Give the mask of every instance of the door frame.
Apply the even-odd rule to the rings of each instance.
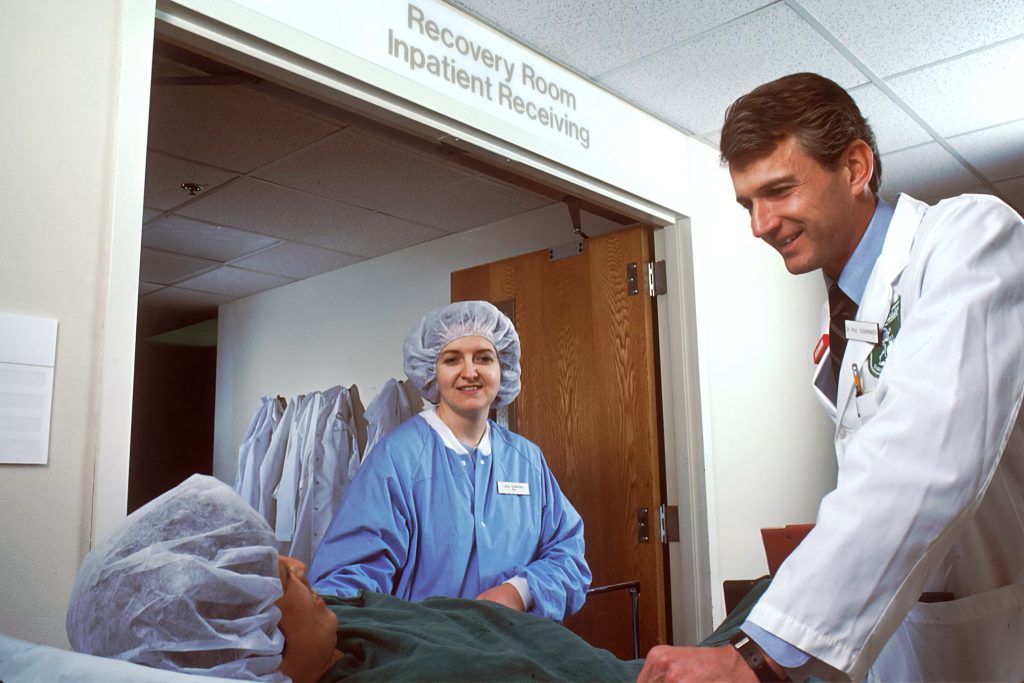
[[[666,261],[670,291],[658,300],[658,329],[661,369],[665,460],[669,503],[679,504],[681,537],[678,552],[670,549],[674,639],[677,644],[693,644],[711,629],[707,495],[704,474],[704,428],[700,405],[702,388],[697,366],[697,342],[693,288],[693,267],[688,218],[478,131],[469,125],[428,111],[338,73],[325,69],[190,12],[169,0],[123,0],[122,57],[118,92],[115,190],[111,199],[111,238],[98,402],[94,415],[99,423],[93,481],[90,546],[126,516],[140,235],[139,217],[143,192],[152,48],[155,32],[244,68],[254,68],[311,95],[355,109],[390,126],[455,146],[471,155],[655,226],[655,256]]]

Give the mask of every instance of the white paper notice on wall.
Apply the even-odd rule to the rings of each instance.
[[[57,320],[4,313],[0,313],[0,464],[47,464],[57,332]]]

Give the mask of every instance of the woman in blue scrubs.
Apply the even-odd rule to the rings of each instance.
[[[405,372],[424,398],[436,405],[400,425],[373,448],[346,492],[325,537],[314,556],[309,573],[319,593],[350,597],[366,589],[416,601],[432,596],[478,598],[559,621],[582,606],[592,577],[585,559],[582,519],[560,489],[538,446],[487,419],[490,408],[510,404],[520,389],[519,340],[511,321],[487,301],[457,302],[429,312],[407,338],[404,347]]]

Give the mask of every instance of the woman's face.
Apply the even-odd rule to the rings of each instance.
[[[452,341],[441,352],[436,363],[436,375],[441,403],[447,408],[464,417],[485,417],[495,399],[500,383],[500,366],[496,350],[489,340],[479,336],[466,336]]]
[[[323,600],[311,587],[305,578],[306,566],[299,560],[289,557],[279,556],[279,567],[284,594],[276,603],[281,612],[279,626],[286,640],[280,670],[295,681],[315,681],[336,661],[337,616],[326,607]]]

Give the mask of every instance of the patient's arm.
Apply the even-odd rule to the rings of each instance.
[[[744,660],[736,649],[730,646],[710,647],[685,647],[657,646],[650,651],[639,677],[636,683],[645,683],[682,681],[689,682],[716,681],[741,682],[745,681],[756,682],[758,678]]]
[[[517,589],[509,583],[503,583],[489,589],[479,594],[476,599],[481,600],[486,600],[500,604],[520,612],[525,611],[526,607]]]

